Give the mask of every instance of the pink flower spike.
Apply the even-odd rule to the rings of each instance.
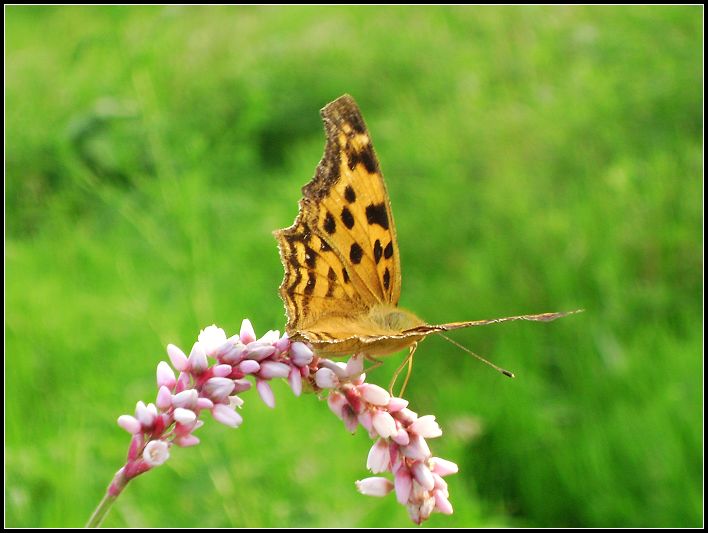
[[[390,413],[394,413],[400,411],[406,407],[409,402],[402,398],[392,397],[387,405],[387,409]]]
[[[372,423],[375,430],[381,437],[388,438],[394,435],[398,432],[395,421],[389,413],[384,411],[376,411],[372,416]]]
[[[186,435],[181,435],[176,437],[173,441],[174,444],[180,447],[189,447],[197,445],[200,443],[200,439],[192,434],[188,434]]]
[[[421,461],[418,461],[413,464],[412,469],[413,476],[416,480],[425,490],[430,491],[435,487],[435,482],[432,474],[429,468]]]
[[[185,425],[189,425],[196,421],[197,416],[195,412],[188,409],[183,408],[179,407],[174,410],[174,416],[175,420],[181,424]]]
[[[258,376],[263,379],[286,378],[290,375],[290,366],[284,363],[272,361],[266,361],[261,364],[261,368]]]
[[[383,439],[378,439],[369,452],[367,459],[367,467],[373,474],[384,472],[388,470],[390,465],[390,456],[387,442]]]
[[[369,403],[378,406],[386,406],[390,400],[390,395],[386,390],[379,386],[374,384],[365,383],[357,387],[357,388],[361,394],[362,398]]]
[[[199,342],[196,342],[193,346],[192,350],[188,359],[189,368],[192,374],[198,375],[204,372],[208,367],[208,362],[205,350]]]
[[[167,353],[174,368],[179,371],[185,371],[188,367],[188,358],[180,348],[170,343],[167,347]]]
[[[339,380],[336,375],[335,372],[328,368],[320,368],[315,375],[315,381],[318,387],[323,388],[336,388],[339,384]]]
[[[310,364],[314,356],[313,352],[307,345],[300,341],[291,343],[290,348],[290,357],[293,363],[297,366],[303,367]]]
[[[231,365],[225,364],[219,364],[212,367],[214,377],[226,377],[230,375],[233,369]]]
[[[257,361],[249,359],[247,359],[238,364],[238,369],[245,374],[254,374],[259,372],[261,367]]]
[[[211,325],[201,331],[198,337],[198,341],[208,356],[215,357],[217,351],[227,340],[226,335],[223,329],[219,328],[215,325]]]
[[[453,514],[453,509],[451,504],[446,496],[439,490],[434,490],[433,494],[437,510],[444,514],[449,515]]]
[[[196,404],[196,408],[199,409],[204,409],[211,410],[214,406],[214,404],[211,399],[204,397],[199,397]]]
[[[370,477],[356,482],[357,490],[363,495],[381,497],[385,496],[392,491],[394,487],[392,482],[388,479],[383,477]]]
[[[142,428],[141,424],[138,419],[130,415],[122,415],[118,417],[117,423],[120,427],[126,431],[131,434],[137,434],[141,432]]]
[[[239,336],[240,340],[243,344],[247,344],[256,340],[256,335],[253,327],[249,319],[244,319],[242,323]]]
[[[143,453],[143,460],[151,467],[159,466],[164,463],[169,457],[169,446],[165,441],[159,440],[153,440],[147,444]]]
[[[176,384],[176,380],[174,372],[167,362],[161,361],[158,365],[156,374],[158,387],[166,386],[168,389],[172,389]]]
[[[224,399],[231,394],[235,387],[233,380],[222,377],[213,377],[206,381],[203,387],[204,393],[211,399],[217,401]]]
[[[402,467],[396,472],[394,482],[397,501],[404,506],[409,500],[412,488],[412,478],[410,472],[407,467]]]
[[[271,408],[275,408],[275,400],[273,392],[268,382],[257,378],[256,387],[258,392],[261,398],[266,405]]]
[[[214,419],[223,424],[234,428],[240,426],[243,421],[242,417],[230,407],[223,404],[216,404],[212,410],[212,415]]]
[[[295,396],[298,397],[302,394],[302,378],[300,373],[297,368],[292,368],[289,373],[288,380],[290,386]]]
[[[172,406],[172,395],[168,387],[163,385],[159,388],[156,400],[156,404],[157,408],[161,410],[165,410]]]
[[[408,427],[409,431],[416,433],[425,438],[434,438],[442,435],[442,431],[436,421],[434,415],[426,415],[419,418]]]
[[[430,461],[431,467],[433,472],[441,476],[445,476],[457,473],[459,469],[458,465],[451,461],[436,457],[432,457]]]

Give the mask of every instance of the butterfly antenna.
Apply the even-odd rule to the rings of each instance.
[[[481,356],[473,352],[464,346],[447,336],[443,334],[439,334],[439,336],[471,355],[490,366],[502,374],[508,377],[513,378],[516,376],[513,373],[500,367],[499,367]]]

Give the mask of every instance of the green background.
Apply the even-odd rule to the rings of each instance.
[[[154,371],[169,341],[189,350],[200,329],[215,322],[232,334],[248,316],[259,334],[285,325],[277,289],[283,275],[272,230],[292,224],[302,185],[311,178],[325,144],[318,109],[345,92],[355,96],[368,123],[388,184],[402,255],[404,305],[433,323],[582,308],[585,313],[548,324],[514,323],[455,332],[454,339],[517,374],[509,381],[437,337],[421,344],[407,396],[419,414],[436,414],[445,434],[431,444],[434,453],[459,463],[460,473],[449,478],[454,516],[434,515],[427,526],[700,526],[702,522],[702,6],[688,7],[55,7],[6,7],[6,437],[6,524],[12,526],[82,526],[125,457],[129,436],[114,423],[119,414],[132,412],[136,400],[155,401]],[[207,419],[198,447],[174,450],[169,463],[131,482],[108,516],[106,526],[409,526],[408,514],[392,497],[374,499],[357,494],[353,481],[363,478],[370,439],[360,431],[353,437],[312,394],[295,400],[286,385],[278,383],[276,410],[265,408],[254,392],[245,393],[244,425],[234,431]],[[385,385],[400,359],[397,355],[369,378]]]

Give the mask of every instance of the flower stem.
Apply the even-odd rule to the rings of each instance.
[[[127,484],[129,480],[125,474],[125,468],[121,468],[115,475],[104,496],[87,523],[85,527],[88,528],[97,528],[100,526],[108,512],[115,501]]]
[[[117,498],[117,495],[112,495],[107,492],[95,510],[87,523],[85,527],[88,528],[98,528],[101,524],[107,513]]]

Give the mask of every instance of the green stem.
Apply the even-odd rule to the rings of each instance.
[[[128,482],[126,478],[124,468],[122,468],[115,475],[103,498],[91,516],[85,527],[88,528],[98,528],[101,524],[113,504]]]
[[[107,492],[97,507],[94,511],[91,517],[87,523],[85,527],[88,528],[98,528],[101,524],[106,515],[114,502],[117,498],[117,495],[111,495]]]

